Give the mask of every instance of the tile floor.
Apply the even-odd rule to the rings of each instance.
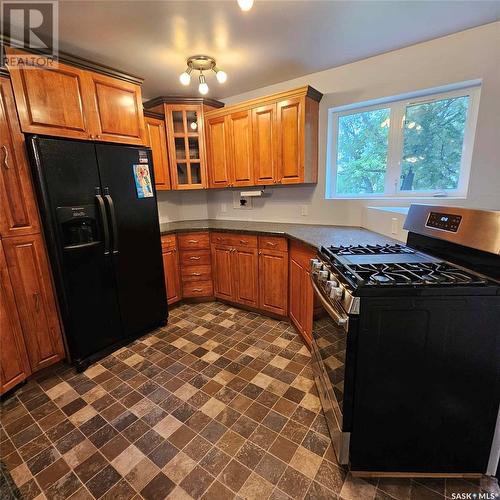
[[[354,478],[336,463],[312,377],[309,353],[290,325],[217,303],[180,306],[172,310],[168,326],[157,330],[109,356],[83,373],[77,375],[71,367],[59,366],[31,381],[3,402],[0,433],[3,468],[0,472],[0,494],[1,498],[144,499],[254,499],[327,499],[338,498],[371,500],[411,499],[440,500],[456,491],[476,493],[496,485],[458,480],[363,480]]]

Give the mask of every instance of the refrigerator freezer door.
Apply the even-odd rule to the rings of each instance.
[[[167,303],[164,279],[156,193],[154,189],[153,169],[150,150],[143,148],[104,144],[96,144],[96,151],[104,197],[106,202],[111,231],[111,250],[124,333],[126,337],[131,337],[163,323],[167,320]],[[150,174],[149,183],[147,178],[139,179],[148,169]]]
[[[67,343],[72,361],[77,365],[87,358],[123,339],[117,295],[111,256],[106,254],[108,225],[105,220],[105,213],[100,210],[105,202],[95,194],[101,192],[100,182],[94,144],[90,143],[38,137],[31,137],[28,142],[46,240],[57,290]]]

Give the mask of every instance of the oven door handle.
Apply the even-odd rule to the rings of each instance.
[[[330,303],[325,299],[321,291],[311,277],[311,282],[314,292],[317,296],[331,318],[335,321],[338,326],[342,327],[347,330],[348,322],[348,316],[340,312]]]

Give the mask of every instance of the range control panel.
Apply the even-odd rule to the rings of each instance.
[[[446,231],[453,232],[457,232],[461,221],[463,216],[434,212],[430,212],[426,225],[427,227],[434,228]]]

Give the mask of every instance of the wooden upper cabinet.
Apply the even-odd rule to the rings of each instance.
[[[11,284],[1,240],[0,241],[0,394],[3,394],[27,378],[31,372],[29,361],[13,292]]]
[[[22,64],[9,67],[22,132],[89,140],[98,140],[139,145],[145,144],[146,140],[140,85],[131,82],[79,68],[60,62],[52,67],[24,69]],[[19,49],[6,48],[8,55],[24,55]]]
[[[10,83],[7,78],[0,78],[0,224],[0,236],[5,238],[9,236],[35,233],[39,231],[39,220],[24,147],[24,137],[20,130]]]
[[[207,187],[207,182],[204,141],[203,112],[201,105],[189,105],[175,104],[173,105],[165,105],[165,114],[167,126],[167,137],[171,171],[172,189],[202,189]]]
[[[209,178],[209,185],[214,188],[221,187],[225,187],[231,184],[229,159],[230,155],[228,139],[228,122],[226,116],[221,116],[205,120],[205,135],[207,143],[207,159]]]
[[[254,167],[254,176],[255,184],[274,184],[277,180],[277,159],[276,136],[276,104],[265,105],[258,107],[252,110],[253,157]]]
[[[64,349],[48,263],[46,258],[44,245],[41,234],[7,238],[3,240],[3,244],[8,268],[21,325],[25,340],[32,371],[36,371],[52,364],[64,358]]]
[[[147,135],[147,142],[152,151],[155,186],[157,190],[167,190],[171,189],[168,155],[164,120],[151,117],[145,117],[145,123]]]
[[[304,112],[305,98],[300,97],[277,102],[277,124],[276,128],[277,134],[278,162],[278,182],[283,184],[290,183],[304,183],[304,145]]]
[[[93,126],[95,138],[98,140],[141,145],[146,143],[146,137],[142,105],[141,90],[139,86],[134,84],[104,75],[92,72],[86,72],[89,83],[89,95],[93,97],[94,111],[91,116],[95,119]]]
[[[212,175],[212,169],[217,168],[216,174],[222,179],[218,184],[211,187],[309,183],[317,182],[318,154],[318,122],[320,93],[310,87],[296,89],[206,112],[207,123],[217,123],[220,128],[217,141],[212,139],[213,133],[207,132],[208,142],[211,142],[217,154],[212,153],[208,163],[209,174]],[[219,161],[214,161],[215,155]]]
[[[92,132],[91,114],[92,102],[88,92],[87,76],[85,71],[69,65],[59,63],[55,68],[24,69],[22,65],[9,68],[13,88],[22,131],[26,133],[43,134],[81,139],[89,139]],[[19,50],[12,49],[6,49],[8,54],[23,54]]]
[[[227,115],[227,124],[230,165],[231,184],[235,186],[245,186],[254,184],[253,150],[252,141],[252,114],[250,109],[245,111],[237,112]]]

